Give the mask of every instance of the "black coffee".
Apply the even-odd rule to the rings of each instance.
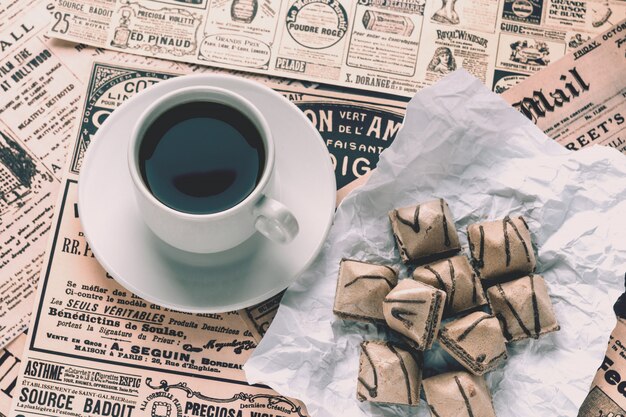
[[[254,189],[260,180],[265,162],[265,151],[261,134],[250,120],[235,108],[222,104],[198,101],[179,105],[164,112],[148,127],[141,142],[139,152],[139,168],[144,182],[152,194],[164,204],[178,211],[195,214],[207,214],[223,211],[236,205],[247,197]]]

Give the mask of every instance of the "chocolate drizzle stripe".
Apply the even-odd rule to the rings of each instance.
[[[394,230],[393,235],[397,246],[400,253],[400,255],[404,262],[408,262],[410,259],[408,255],[408,253],[404,244],[398,235]]]
[[[505,351],[503,352],[497,356],[489,360],[486,365],[487,367],[491,365],[494,362],[498,361],[503,358],[507,359],[507,352]]]
[[[538,307],[538,302],[535,290],[534,275],[530,273],[529,277],[531,286],[532,296],[532,302],[534,318],[535,332],[535,338],[539,337],[541,331],[541,327],[540,318]]]
[[[408,221],[401,217],[397,209],[393,211],[395,211],[395,215],[398,220],[399,221],[403,224],[404,224],[410,227],[415,233],[419,233],[420,231],[419,219],[420,205],[417,205],[415,211],[414,210],[413,222]]]
[[[419,304],[423,304],[427,301],[423,300],[412,300],[398,299],[394,299],[386,298],[382,301],[385,303],[402,303]]]
[[[404,375],[406,386],[407,391],[408,405],[413,405],[413,400],[411,390],[411,384],[407,368],[402,357],[401,356],[394,346],[388,343],[387,346],[391,352],[395,354],[399,360],[400,366]]]
[[[375,266],[383,267],[387,269],[395,276],[397,275],[396,271],[394,269],[387,265],[377,265]]]
[[[431,272],[435,277],[440,287],[440,289],[447,291],[447,286],[444,281],[440,274],[429,265],[427,265],[423,268]]]
[[[510,266],[511,258],[510,247],[510,243],[507,230],[507,222],[509,218],[507,215],[503,220],[503,231],[505,247],[506,263],[506,267]]]
[[[417,314],[416,313],[409,310],[404,309],[396,307],[395,307],[391,309],[391,315],[397,320],[401,321],[405,326],[405,327],[409,328],[413,327],[413,322],[404,316],[414,316]]]
[[[420,229],[419,221],[420,205],[417,205],[414,213],[413,224],[413,230],[417,233],[419,233]]]
[[[474,417],[469,400],[464,390],[458,377],[454,376],[455,381],[465,403],[468,413],[468,417]]]
[[[525,334],[529,337],[531,336],[531,333],[525,325],[518,313],[513,306],[506,296],[502,287],[501,284],[497,284],[496,286],[503,300],[507,305],[514,317],[517,321],[520,327]]]
[[[526,262],[530,263],[530,253],[528,249],[526,242],[520,233],[517,227],[513,222],[509,216],[506,216],[503,221],[504,223],[504,248],[506,252],[507,256],[506,266],[509,266],[511,255],[511,251],[509,245],[509,240],[508,235],[506,229],[507,224],[511,225],[524,249],[524,253],[526,254]]]
[[[448,304],[452,309],[456,288],[456,281],[455,270],[452,262],[449,258],[448,261],[450,275],[451,283],[450,295]]]
[[[508,341],[511,341],[513,338],[512,334],[509,332],[508,323],[506,319],[503,314],[499,313],[496,313],[496,316],[501,323],[502,325],[503,334]]]
[[[380,275],[360,275],[356,277],[351,281],[344,285],[344,289],[345,288],[352,285],[358,281],[358,280],[365,279],[374,279],[383,280],[387,283],[390,288],[393,288],[393,285],[387,277]]]
[[[527,223],[523,217],[521,216],[518,217],[518,218],[523,224],[528,231],[530,231],[529,227]]]
[[[451,243],[449,235],[447,218],[445,213],[445,209],[444,205],[445,203],[443,199],[440,199],[440,205],[442,213],[443,226],[444,238],[444,243],[446,247],[450,247]]]
[[[472,300],[474,304],[476,304],[478,300],[477,301],[478,293],[478,279],[476,274],[472,272],[472,279],[473,287]]]
[[[457,341],[462,341],[484,320],[492,317],[488,315],[483,315],[485,316],[482,316],[478,319],[474,321],[471,325],[467,327],[463,333],[457,338]]]
[[[371,366],[373,372],[374,382],[374,386],[371,386],[361,377],[358,378],[359,382],[367,389],[370,397],[375,398],[377,397],[378,381],[378,377],[376,368],[372,359],[369,353],[366,348],[366,344],[362,344],[362,349]]]
[[[482,225],[480,225],[479,228],[480,237],[479,254],[477,265],[478,268],[483,268],[484,266],[484,250],[485,242],[484,229]]]

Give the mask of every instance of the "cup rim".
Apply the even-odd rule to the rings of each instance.
[[[131,178],[136,190],[152,204],[168,214],[188,220],[215,220],[233,215],[252,202],[258,200],[270,181],[273,171],[275,155],[274,143],[268,123],[258,108],[242,95],[220,87],[204,86],[193,86],[178,89],[162,96],[145,109],[135,124],[132,131],[127,152],[127,162]],[[138,156],[141,140],[146,128],[159,116],[174,106],[192,101],[204,101],[224,104],[234,108],[239,111],[253,123],[261,135],[265,149],[265,162],[262,175],[252,192],[241,201],[228,209],[214,213],[195,214],[177,210],[168,206],[153,195],[144,182],[139,171]]]

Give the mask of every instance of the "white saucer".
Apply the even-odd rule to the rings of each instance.
[[[336,183],[329,153],[318,132],[298,108],[279,94],[255,82],[236,77],[220,75],[190,75],[164,81],[138,94],[112,113],[97,133],[87,152],[79,180],[79,213],[84,232],[97,260],[120,284],[148,301],[179,311],[210,313],[237,310],[260,302],[278,293],[292,283],[317,255],[327,235],[334,214],[336,195]],[[130,132],[143,110],[156,98],[175,89],[196,85],[210,85],[229,89],[246,97],[264,114],[271,128],[276,146],[276,172],[278,176],[280,199],[298,219],[301,231],[289,245],[274,244],[257,234],[238,247],[218,254],[195,255],[173,249],[160,241],[145,225],[136,206],[126,156]]]

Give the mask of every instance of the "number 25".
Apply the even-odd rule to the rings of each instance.
[[[56,19],[56,23],[52,26],[52,31],[57,32],[64,34],[68,32],[69,26],[69,14],[67,13],[62,13],[58,11],[54,13],[54,18]]]

